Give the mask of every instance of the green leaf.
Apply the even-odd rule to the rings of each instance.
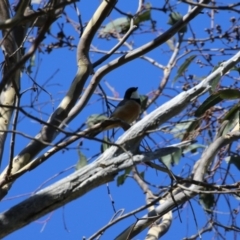
[[[109,143],[111,143],[110,139],[106,136],[104,136],[103,139],[104,142],[102,142],[101,147],[101,153],[102,153],[108,149],[110,146],[111,148],[111,144]]]
[[[210,89],[210,93],[211,95],[214,91],[215,92],[217,86],[222,76],[220,75],[222,74],[218,74],[210,83],[211,87]],[[217,66],[214,66],[214,67],[211,72],[213,72],[218,69],[222,62],[219,62]]]
[[[145,110],[147,105],[148,100],[148,96],[144,95],[140,95],[141,106],[142,110]]]
[[[229,110],[228,110],[222,121],[226,120],[230,120],[229,121],[234,119],[236,114],[239,113],[240,105],[239,103],[235,105]]]
[[[114,34],[119,33],[124,33],[129,29],[130,25],[130,19],[127,17],[122,17],[114,20],[107,24],[104,28],[99,31],[99,37],[103,38],[108,37],[110,35],[114,36]]]
[[[200,193],[199,196],[199,201],[203,208],[206,212],[210,213],[212,212],[211,210],[215,204],[214,194],[210,193]],[[208,190],[212,190],[210,189],[205,188],[204,190],[206,191]]]
[[[27,71],[28,73],[32,73],[32,69],[35,65],[35,60],[36,56],[34,53],[31,58],[29,60],[29,65],[27,67]]]
[[[171,166],[173,166],[179,163],[179,161],[182,155],[182,149],[180,148],[175,148],[177,149],[174,153],[166,155],[166,156],[161,157],[161,158],[160,162],[161,160],[170,170]]]
[[[151,4],[146,4],[145,6],[145,10],[141,12],[139,13],[141,14],[136,15],[134,19],[134,24],[138,25],[140,23],[146,21],[151,20]]]
[[[229,156],[225,158],[225,160],[228,164],[232,164],[236,166],[239,171],[240,169],[240,156],[236,154],[236,155]]]
[[[117,177],[117,185],[118,187],[124,184],[126,178],[124,174]]]
[[[80,150],[78,150],[79,159],[75,167],[76,170],[78,170],[83,167],[87,165],[87,157],[86,159],[85,154],[84,156]]]
[[[191,139],[191,136],[192,132],[200,126],[201,120],[199,119],[194,119],[190,124],[186,130],[181,140],[183,141],[189,139]]]
[[[210,84],[211,86],[210,91],[209,91],[211,95],[214,91],[215,91],[218,84],[221,78],[221,75],[216,76],[213,80],[212,80]]]
[[[170,50],[174,51],[175,49],[175,41],[174,37],[169,39],[165,42],[168,46],[169,46]]]
[[[177,79],[181,76],[182,76],[182,75],[187,68],[196,57],[196,55],[191,55],[193,56],[188,57],[180,67],[177,72],[177,74],[173,80],[173,83],[175,83]]]
[[[223,99],[231,100],[235,99],[239,99],[240,97],[240,91],[236,89],[223,89],[225,90],[221,90],[218,92],[220,97]]]
[[[124,184],[125,180],[131,171],[131,168],[127,168],[127,170],[126,168],[124,174],[121,175],[117,177],[117,186],[120,186]]]
[[[206,146],[201,144],[191,144],[191,145],[184,147],[183,154],[185,154],[189,152],[194,153],[198,150],[197,149],[201,148],[204,149],[206,148]]]
[[[193,56],[188,57],[185,61],[180,67],[181,68],[179,68],[177,73],[179,74],[177,75],[182,75],[183,73],[194,59],[196,58],[196,55],[191,55]]]
[[[116,33],[121,34],[123,34],[127,32],[130,26],[130,18],[128,17],[122,17],[114,20],[107,24],[104,28],[99,31],[99,37],[104,38],[108,38],[111,36],[115,37]],[[151,8],[150,10],[151,5],[150,4],[146,4],[144,10],[137,15],[133,16],[133,21],[134,25],[138,25],[142,22],[146,21],[151,20]]]
[[[172,26],[173,25],[183,18],[183,17],[180,13],[176,12],[173,12],[169,14],[169,18],[167,23]],[[180,33],[184,33],[187,32],[187,27],[186,25],[182,27],[179,31]]]
[[[240,114],[240,109],[239,111],[240,107],[238,103],[237,105],[236,105],[228,111],[224,118],[222,122],[222,125],[226,120],[227,122],[227,123],[222,130],[220,134],[220,136],[224,136],[225,135],[232,129],[237,125],[235,124],[239,124]]]
[[[174,137],[177,138],[178,138],[182,140],[185,134],[185,132],[183,132],[188,130],[186,129],[189,129],[193,123],[194,122],[198,120],[194,119],[188,119],[190,120],[185,120],[181,122],[175,124],[173,128],[170,130],[168,131],[173,134],[174,134]]]
[[[145,173],[145,172],[143,171],[140,173],[139,174],[144,181]]]
[[[210,92],[211,94],[215,91],[218,84],[222,76],[220,75],[222,74],[218,74],[211,82],[210,84],[211,86]],[[238,71],[236,72],[240,73],[240,67],[235,66],[228,71]],[[213,72],[219,68],[224,61],[220,61],[222,62],[218,62],[218,65],[214,67],[212,71],[210,72]]]
[[[240,98],[240,91],[236,89],[225,89],[217,92],[208,97],[196,111],[195,114],[196,117],[199,117],[203,114],[209,109],[219,103],[223,100],[232,100]]]
[[[89,116],[86,122],[86,123],[88,127],[89,128],[98,123],[100,123],[108,119],[105,115],[97,114],[93,114]]]
[[[188,119],[190,120],[183,121],[176,123],[172,129],[171,128],[170,133],[178,133],[178,132],[186,130],[192,123],[193,120],[194,122],[194,119]]]
[[[222,100],[222,98],[218,95],[220,94],[214,94],[210,96],[199,106],[200,107],[196,110],[195,115],[196,117],[200,117],[201,115],[205,113],[205,111],[209,109],[215,105],[221,102]]]

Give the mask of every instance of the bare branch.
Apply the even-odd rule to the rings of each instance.
[[[127,63],[132,60],[137,58],[143,55],[164,43],[175,34],[184,26],[189,22],[195,17],[197,16],[202,9],[201,7],[195,7],[173,26],[168,30],[161,35],[150,42],[112,61],[106,65],[100,68],[94,75],[89,85],[83,94],[79,101],[70,112],[67,118],[64,123],[65,125],[74,118],[78,114],[79,114],[86,105],[97,86],[102,78],[107,74],[117,68]],[[210,1],[206,0],[204,3]]]
[[[92,72],[92,68],[91,63],[88,55],[91,42],[96,32],[101,25],[103,21],[112,9],[112,7],[116,4],[116,0],[112,0],[110,1],[103,1],[89,22],[85,29],[80,42],[79,43],[77,53],[77,59],[79,68],[70,88],[68,92],[59,105],[48,121],[51,125],[55,126],[59,126],[66,117],[68,113],[72,108],[77,100],[89,76]],[[13,163],[12,173],[16,172],[25,165],[32,160],[32,158],[48,145],[41,144],[42,141],[37,141],[42,140],[46,142],[51,142],[55,138],[56,134],[56,129],[48,126],[43,127],[41,131],[36,137],[38,140],[31,141],[24,150],[16,156]],[[2,197],[6,194],[10,185],[6,186],[2,188],[2,193],[0,193]],[[5,178],[6,170],[0,175],[3,179]],[[49,20],[51,24],[52,20]]]

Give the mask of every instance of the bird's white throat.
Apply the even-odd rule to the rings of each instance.
[[[136,91],[132,93],[130,99],[140,99],[140,97],[137,91]]]

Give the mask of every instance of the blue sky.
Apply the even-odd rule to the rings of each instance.
[[[24,239],[81,239],[91,235],[110,221],[114,213],[107,186],[103,185],[82,197],[51,213],[6,237],[7,240]],[[24,94],[21,100],[21,105],[32,114],[46,121],[52,112],[56,108],[71,84],[77,70],[76,57],[76,47],[72,50],[65,49],[55,49],[49,54],[36,52],[32,76],[39,84],[44,86],[48,93],[42,92],[38,97],[36,92],[29,91]],[[1,212],[28,197],[37,190],[51,184],[75,171],[74,166],[78,159],[77,147],[79,140],[66,150],[58,153],[35,170],[26,174],[15,182],[9,193],[0,205]],[[114,96],[107,84],[114,88],[121,98],[127,88],[138,85],[140,94],[148,94],[157,88],[163,76],[162,70],[141,59],[137,59],[111,72],[102,79],[101,85],[109,96]],[[177,212],[174,213],[174,220],[170,230],[162,239],[180,239],[195,233],[202,228],[204,223],[209,217],[200,207],[197,199],[192,199],[191,203],[198,226],[194,222],[194,216],[189,203],[184,204],[180,210],[181,221]],[[128,178],[123,186],[117,187],[115,181],[108,184],[116,210],[124,209],[126,213],[145,204],[145,196],[139,187],[132,179]],[[167,23],[169,15],[158,11],[152,11],[152,18],[157,21],[157,32],[141,34],[136,33],[127,40],[133,42],[134,49],[153,39],[170,27]],[[94,95],[90,100],[88,105],[81,114],[74,119],[68,126],[67,130],[75,130],[92,114],[104,112],[102,101],[98,95]],[[170,81],[164,94],[147,110],[146,114],[175,96],[182,91],[180,80],[174,84]],[[209,28],[212,24],[209,17],[205,14],[201,14],[191,22],[191,27],[196,33],[198,38],[207,38],[204,28]],[[101,1],[94,0],[90,1],[83,0],[76,4],[81,11],[83,24],[89,20]],[[35,137],[41,128],[39,123],[20,115],[18,130]],[[141,165],[140,170],[146,170],[145,177],[148,181],[161,186],[166,186],[170,184],[168,176],[162,173],[158,173]],[[153,58],[163,65],[167,64],[172,53],[166,43],[146,55]],[[116,236],[126,227],[135,222],[135,217],[131,217],[114,226],[104,233],[101,239],[111,239]],[[190,155],[183,156],[180,163],[172,169],[175,174],[179,175],[197,159],[199,155],[194,156]],[[82,152],[89,158],[100,151],[100,146],[98,142],[83,140]],[[95,37],[93,45],[99,49],[108,51],[117,43],[117,39],[106,40]],[[187,74],[192,74],[200,78],[206,77],[212,68],[200,68],[194,61]],[[132,13],[136,11],[138,1],[126,1],[120,0],[116,6],[123,11]],[[214,25],[220,23],[223,29],[229,27],[230,16],[238,14],[230,14],[226,11],[215,16]],[[74,37],[73,43],[77,45],[79,37],[77,33],[70,24],[65,24],[66,19],[62,16],[57,23],[64,23],[64,32]],[[30,141],[24,137],[17,136],[15,155],[21,151]],[[166,146],[166,140],[173,140],[169,135],[162,133],[155,138],[159,145]],[[222,203],[219,220],[225,220],[230,219],[227,207]],[[22,92],[32,86],[32,81],[23,73],[22,84]],[[9,135],[5,147],[2,169],[7,165],[9,156]],[[186,4],[176,2],[175,8],[183,15],[187,12],[188,8]],[[66,11],[72,20],[77,21],[77,17],[73,7],[67,7]],[[121,16],[117,11],[113,11],[103,24]],[[93,63],[103,55],[91,52],[90,57]],[[59,26],[55,23],[51,29],[51,33],[55,35],[59,32]],[[225,46],[216,41],[215,45],[206,44],[206,47],[216,48]],[[215,60],[215,64],[229,57],[220,54]],[[56,41],[53,37],[47,36],[44,44]],[[133,239],[145,239],[146,230]],[[177,63],[178,68],[189,55],[200,53],[192,53],[187,55]],[[30,108],[30,99],[35,99],[36,109]],[[151,5],[161,7],[157,0],[153,0]],[[232,201],[232,208],[238,208],[238,202]],[[184,39],[193,36],[189,29]],[[170,76],[172,80],[176,74],[176,67]],[[182,53],[189,45],[184,41]],[[146,212],[136,214],[140,219]],[[105,64],[119,55],[113,55]],[[231,50],[228,55],[235,54]],[[151,25],[148,21],[144,25]],[[128,50],[124,46],[121,50]],[[203,60],[199,54],[197,58]],[[222,167],[226,167],[225,161]],[[234,170],[232,174],[238,174]],[[122,133],[120,129],[118,136]],[[200,99],[205,99],[206,95]],[[49,79],[48,83],[43,85]]]

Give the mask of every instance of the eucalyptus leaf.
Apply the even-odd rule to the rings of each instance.
[[[222,98],[218,95],[220,94],[214,94],[210,96],[198,107],[198,108],[195,113],[196,118],[197,117],[200,117],[202,115],[209,109],[222,101]]]
[[[140,95],[141,106],[142,110],[145,110],[147,105],[148,100],[148,96],[144,95]]]
[[[127,170],[126,168],[124,174],[118,176],[117,179],[117,186],[123,185],[125,181],[125,180],[131,171],[131,168],[127,168]]]
[[[237,125],[235,124],[239,124],[240,115],[240,111],[239,108],[235,108],[233,107],[235,111],[236,112],[232,111],[231,114],[227,115],[228,119],[224,119],[224,122],[227,121],[227,123],[222,131],[221,136],[224,136],[225,135],[232,129]]]
[[[127,32],[130,27],[131,18],[130,17],[124,17],[118,18],[114,20],[109,23],[103,28],[99,31],[99,37],[102,38],[109,38],[110,36],[115,37],[116,37],[116,34],[123,34]],[[146,4],[143,11],[138,14],[134,16],[132,16],[133,22],[134,25],[138,25],[142,22],[146,21],[151,20],[151,6],[150,4]]]
[[[192,137],[192,135],[191,137],[193,131],[197,129],[200,125],[201,121],[200,119],[194,119],[190,124],[186,130],[181,140],[183,141],[189,139],[193,138]]]
[[[200,193],[199,195],[199,199],[200,203],[205,211],[208,213],[209,213],[213,212],[211,210],[215,204],[215,201],[214,194],[210,193]],[[209,190],[207,189],[205,188],[204,190]],[[212,189],[208,189],[210,190]]]
[[[173,80],[173,83],[175,83],[178,78],[182,76],[182,75],[191,63],[196,57],[196,55],[191,55],[193,56],[188,57],[184,62],[179,68],[177,72],[177,74]]]
[[[78,149],[78,153],[79,159],[75,167],[76,170],[78,170],[83,167],[87,165],[87,159],[85,155],[79,150]]]
[[[200,117],[202,115],[209,109],[219,103],[223,100],[230,100],[239,99],[240,97],[240,91],[236,89],[223,89],[225,90],[220,90],[217,92],[208,97],[196,111],[195,114],[196,117]]]
[[[235,99],[239,99],[240,97],[240,91],[236,89],[223,89],[225,90],[221,90],[218,92],[220,97],[223,99],[231,100]]]
[[[185,154],[189,152],[194,153],[198,150],[196,149],[202,148],[200,149],[204,149],[207,147],[205,145],[201,144],[194,143],[196,144],[192,144],[188,146],[184,147],[183,153]]]
[[[102,153],[108,149],[110,146],[111,148],[111,144],[109,143],[111,143],[110,139],[106,136],[104,136],[103,139],[104,142],[102,142],[101,147],[101,153]]]
[[[109,118],[104,115],[98,114],[93,114],[89,116],[86,122],[86,123],[89,128],[96,124],[100,123],[108,119]]]
[[[169,14],[169,18],[167,23],[172,26],[173,25],[183,18],[183,16],[179,13],[177,12],[173,12]],[[187,31],[187,27],[186,25],[182,27],[179,32],[182,33],[188,32]]]
[[[182,150],[181,148],[177,148],[177,149],[174,153],[166,155],[166,156],[161,157],[161,160],[170,170],[171,166],[173,166],[179,163],[180,159],[182,155]]]

